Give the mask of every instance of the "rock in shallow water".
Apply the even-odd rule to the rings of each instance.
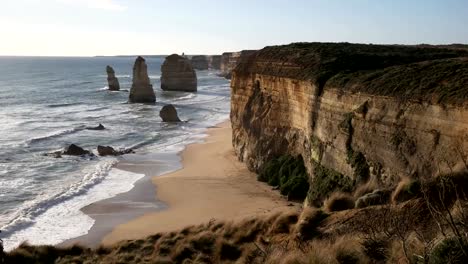
[[[99,126],[93,127],[86,127],[87,130],[105,130],[105,127],[101,124],[97,125]]]
[[[129,100],[130,103],[156,103],[156,97],[154,92],[153,87],[150,83],[150,81],[147,70],[147,65],[145,59],[140,56],[136,59],[134,66],[133,71],[133,81],[132,86],[130,91]]]
[[[134,152],[132,149],[122,150],[116,150],[112,147],[108,146],[98,146],[97,149],[99,155],[102,156],[118,156],[131,153],[135,153]]]
[[[74,144],[72,144],[70,145],[62,151],[61,155],[79,156],[89,155],[93,155],[91,152],[84,149]]]
[[[166,58],[161,68],[162,75],[161,76],[161,89],[169,91],[176,91],[197,92],[197,77],[195,72],[191,64],[190,60],[182,56],[176,54],[172,54]]]
[[[181,122],[181,120],[179,119],[177,111],[175,107],[171,104],[167,105],[166,105],[161,109],[160,114],[161,119],[162,117],[163,122]]]

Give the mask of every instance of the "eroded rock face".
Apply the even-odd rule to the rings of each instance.
[[[160,114],[161,119],[162,117],[163,122],[180,122],[181,120],[179,119],[177,111],[175,107],[171,104],[167,105],[166,105],[161,109]]]
[[[168,91],[176,91],[197,92],[197,77],[195,71],[192,67],[190,60],[182,56],[176,54],[172,54],[166,58],[161,68],[162,75],[161,76],[161,89]]]
[[[220,55],[214,55],[210,57],[209,64],[209,68],[215,70],[220,70],[221,68],[221,64],[222,56]]]
[[[196,55],[191,58],[191,63],[193,68],[197,70],[208,70],[209,66],[209,64],[207,56],[203,55]]]
[[[430,48],[424,49],[414,47],[312,43],[291,45],[284,47],[269,47],[259,52],[254,59],[242,62],[234,71],[231,83],[231,118],[233,134],[233,146],[240,160],[244,161],[252,171],[260,171],[265,162],[282,155],[302,155],[311,182],[318,168],[325,168],[357,182],[372,177],[388,186],[394,186],[400,177],[428,178],[447,173],[466,170],[468,147],[468,79],[464,78],[468,72],[468,52]]]
[[[236,52],[227,52],[222,54],[221,56],[220,69],[221,71],[220,76],[224,77],[228,79],[231,79],[232,72],[240,62],[241,60],[246,59],[251,55],[255,53],[257,51],[255,50],[242,50],[244,51]]]
[[[133,79],[132,86],[130,91],[129,100],[130,103],[152,103],[156,102],[156,97],[148,75],[147,66],[144,58],[139,56],[136,60],[134,65],[133,72]]]
[[[107,74],[107,78],[109,90],[114,91],[119,91],[120,89],[120,85],[118,79],[115,75],[115,71],[114,70],[111,66],[107,66],[106,69]]]

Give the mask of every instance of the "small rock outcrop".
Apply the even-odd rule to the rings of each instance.
[[[99,126],[93,127],[86,127],[87,130],[105,130],[105,127],[101,124],[97,125]]]
[[[130,103],[156,103],[156,97],[148,75],[147,66],[145,59],[140,56],[136,59],[133,71],[133,81],[132,86],[130,91],[129,100]]]
[[[111,91],[119,91],[120,89],[120,85],[118,80],[116,76],[115,77],[115,72],[113,68],[111,66],[107,66],[106,68],[108,85],[108,89]]]
[[[202,55],[192,56],[191,61],[192,67],[197,70],[208,70],[209,66],[209,62],[207,56]]]
[[[161,77],[161,89],[169,91],[176,91],[197,92],[197,77],[195,72],[189,60],[185,57],[174,54],[167,57],[161,67],[162,76]]]
[[[92,153],[91,152],[80,147],[74,144],[71,144],[63,150],[62,155],[77,156],[92,155]]]
[[[167,105],[166,105],[161,109],[160,114],[161,119],[162,117],[163,122],[181,122],[181,120],[179,119],[177,111],[175,107],[171,104]]]
[[[122,150],[116,150],[112,147],[108,146],[98,146],[97,149],[99,156],[118,156],[131,153],[135,153],[134,152],[132,149]]]

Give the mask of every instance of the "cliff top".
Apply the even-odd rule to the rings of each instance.
[[[234,72],[238,75],[255,73],[306,80],[310,80],[321,88],[330,87],[387,96],[401,96],[405,99],[425,99],[429,98],[438,102],[459,102],[468,100],[468,59],[455,59],[468,56],[468,51],[456,45],[449,45],[444,47],[424,45],[415,46],[336,43],[296,43],[288,45],[267,47],[242,60]]]

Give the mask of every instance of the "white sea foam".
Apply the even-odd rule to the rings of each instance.
[[[94,220],[80,211],[81,208],[98,201],[103,200],[128,191],[134,187],[134,183],[145,175],[128,172],[113,168],[109,171],[110,166],[115,162],[108,161],[98,165],[94,173],[88,174],[81,186],[72,186],[70,190],[54,198],[59,200],[50,200],[46,202],[39,202],[40,206],[44,206],[53,205],[45,209],[37,207],[35,208],[36,212],[30,212],[17,218],[15,222],[4,227],[4,231],[7,235],[4,240],[6,250],[10,250],[17,246],[24,241],[37,245],[48,244],[57,244],[71,238],[81,236],[86,234],[94,224]],[[17,228],[20,229],[15,232],[10,232]],[[40,213],[35,216],[32,216],[36,213]],[[27,224],[26,228],[21,227]]]

